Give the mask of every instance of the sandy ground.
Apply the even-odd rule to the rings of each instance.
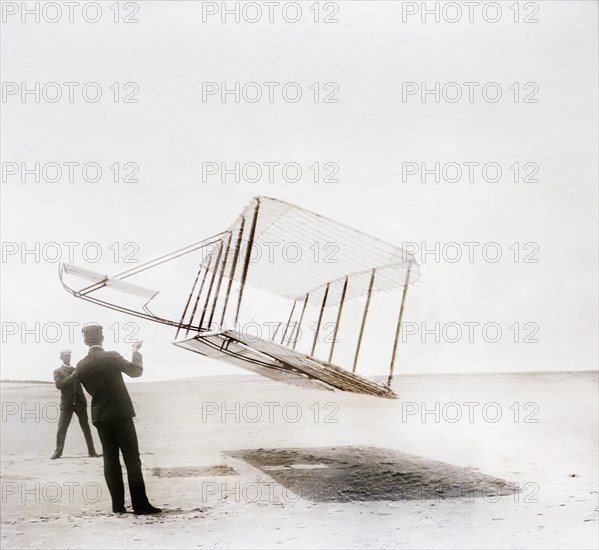
[[[152,503],[165,509],[158,517],[112,516],[102,473],[102,459],[87,458],[83,437],[75,419],[69,430],[64,456],[59,460],[49,461],[55,442],[58,394],[52,385],[2,384],[1,480],[2,484],[2,548],[597,548],[598,542],[597,409],[597,376],[589,373],[540,375],[404,376],[397,385],[398,400],[299,389],[257,377],[210,377],[168,382],[129,384],[130,392],[138,412],[137,427],[147,488]]]

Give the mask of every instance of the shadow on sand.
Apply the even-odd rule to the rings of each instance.
[[[426,500],[468,501],[481,497],[494,502],[506,495],[512,495],[518,490],[517,486],[504,480],[479,473],[475,470],[383,448],[365,447],[326,447],[322,448],[303,448],[251,449],[228,451],[228,455],[248,462],[300,497],[316,502],[332,502]]]

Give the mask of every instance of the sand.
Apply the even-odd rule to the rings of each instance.
[[[2,436],[1,459],[2,503],[2,548],[588,548],[598,547],[597,404],[597,375],[590,373],[523,375],[403,376],[395,387],[400,400],[301,389],[257,377],[207,377],[176,381],[129,384],[137,412],[137,427],[147,488],[151,501],[165,510],[157,516],[112,515],[102,473],[102,459],[87,458],[83,436],[75,420],[68,431],[64,457],[51,462],[55,440],[58,393],[51,385],[2,384]]]

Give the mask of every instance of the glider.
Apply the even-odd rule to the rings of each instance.
[[[267,197],[254,197],[228,229],[208,239],[188,246],[114,276],[104,275],[66,263],[60,265],[59,274],[62,286],[75,297],[130,315],[171,326],[176,329],[174,345],[214,359],[222,359],[267,377],[301,386],[340,390],[388,398],[397,398],[391,387],[408,286],[420,278],[419,266],[412,255],[401,248],[295,205]],[[364,342],[366,323],[376,313],[370,305],[374,294],[393,291],[398,295],[392,341],[389,345],[389,371],[386,384],[357,373],[358,361]],[[142,273],[189,256],[196,259],[191,287],[182,298],[184,304],[180,316],[157,315],[150,309],[150,304],[160,293],[129,281]],[[256,337],[243,330],[242,305],[250,292],[261,292],[287,303],[289,313],[272,325],[276,327],[268,337]],[[349,304],[361,305],[359,325],[352,337],[338,338]],[[140,305],[132,305],[100,296],[103,289],[143,300]],[[351,370],[333,363],[334,354],[341,351],[342,344],[352,353]],[[332,338],[321,340],[324,316],[332,317]],[[85,280],[87,285],[76,289],[65,281],[72,277]],[[325,241],[330,244],[329,250],[315,249],[314,244]],[[309,315],[317,319],[310,331],[305,329]],[[375,345],[380,346],[379,332],[374,331]]]

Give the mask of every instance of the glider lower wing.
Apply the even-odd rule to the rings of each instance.
[[[190,338],[173,342],[177,346],[216,359],[223,359],[239,365],[249,370],[277,380],[304,387],[314,388],[315,386],[390,398],[396,398],[395,394],[389,387],[331,364],[272,341],[254,338],[233,330],[227,330],[200,334]]]

